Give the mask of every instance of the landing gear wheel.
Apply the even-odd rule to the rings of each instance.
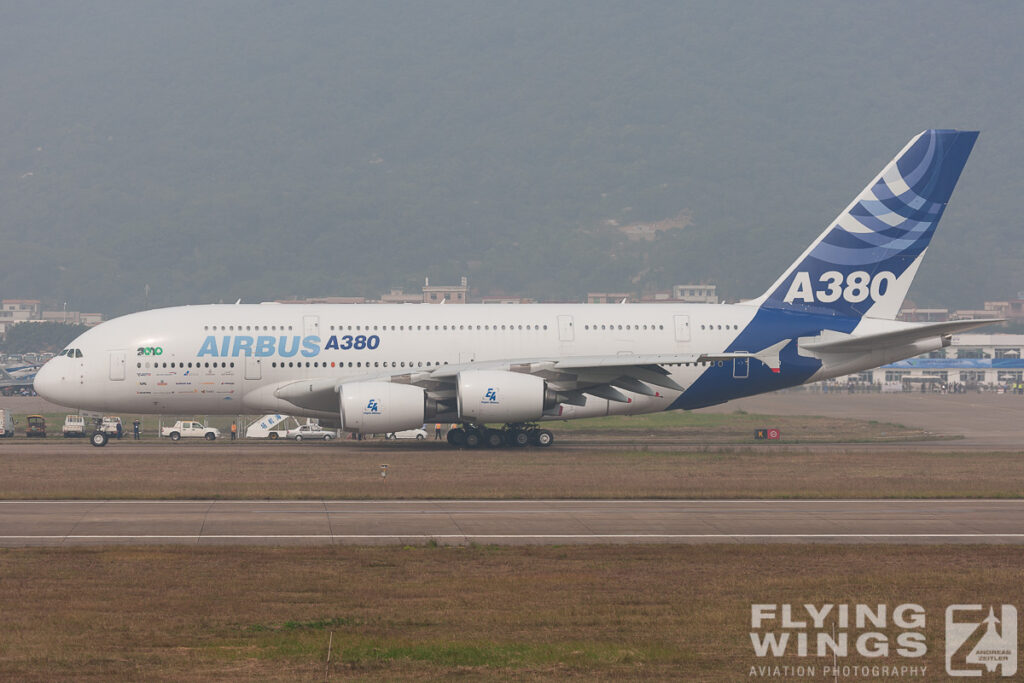
[[[449,444],[458,447],[465,445],[465,430],[458,428],[448,430],[446,437]]]
[[[108,437],[105,433],[101,432],[95,432],[91,437],[90,441],[93,446],[98,447],[102,447],[106,445],[108,441]]]
[[[485,430],[483,436],[484,442],[488,448],[500,448],[504,443],[504,439],[500,431],[493,430]]]
[[[508,442],[510,446],[517,447],[524,447],[530,444],[530,435],[528,432],[521,430],[514,430],[508,433]]]
[[[467,448],[475,449],[480,447],[482,441],[480,433],[476,430],[466,430],[464,443]]]
[[[534,445],[542,447],[549,447],[553,442],[554,438],[553,433],[548,430],[542,429],[532,431],[531,440]]]

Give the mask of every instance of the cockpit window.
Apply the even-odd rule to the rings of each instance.
[[[77,358],[81,358],[84,356],[83,355],[80,349],[75,349],[75,357]]]
[[[64,349],[58,354],[56,355],[59,357],[67,355],[69,351],[69,349]]]

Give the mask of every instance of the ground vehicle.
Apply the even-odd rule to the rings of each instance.
[[[79,437],[84,437],[86,434],[86,426],[84,417],[80,415],[67,415],[62,430],[64,438]]]
[[[12,413],[8,410],[4,409],[0,409],[0,438],[9,438],[14,436],[14,422]]]
[[[124,433],[123,425],[119,416],[103,416],[99,430],[110,437],[122,438]],[[121,426],[121,430],[117,428]]]
[[[290,432],[295,431],[287,426],[289,422],[294,423],[296,430],[300,424],[296,419],[288,415],[276,414],[269,414],[263,416],[252,423],[248,426],[245,432],[245,438],[264,438],[274,440],[281,438],[287,438]]]
[[[309,424],[300,425],[297,429],[287,431],[287,437],[297,441],[319,439],[327,441],[337,437],[336,431],[326,430],[316,424],[309,423]]]
[[[168,437],[173,441],[177,441],[183,438],[203,438],[212,441],[220,436],[220,432],[217,428],[209,427],[197,421],[177,421],[173,427],[166,427],[161,430],[161,437]]]
[[[45,418],[40,415],[31,415],[27,417],[26,436],[29,437],[35,437],[46,438],[46,427]]]
[[[425,440],[427,437],[427,432],[421,428],[415,428],[385,434],[385,438],[390,440],[397,439],[408,439]]]

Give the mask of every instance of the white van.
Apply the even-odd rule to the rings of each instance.
[[[86,427],[85,418],[80,415],[67,415],[62,430],[64,438],[80,437],[84,437],[86,433]]]
[[[9,438],[14,436],[14,426],[13,415],[10,410],[0,409],[0,438]]]

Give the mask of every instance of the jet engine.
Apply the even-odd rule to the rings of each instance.
[[[427,418],[426,397],[423,389],[415,386],[385,382],[359,382],[343,385],[340,389],[340,413],[342,429],[366,434],[379,433],[387,433],[421,427]]]
[[[459,417],[464,420],[479,423],[499,422],[510,423],[528,422],[539,419],[545,411],[558,403],[557,393],[549,389],[542,378],[527,374],[504,371],[460,371],[457,380],[458,404]]]

